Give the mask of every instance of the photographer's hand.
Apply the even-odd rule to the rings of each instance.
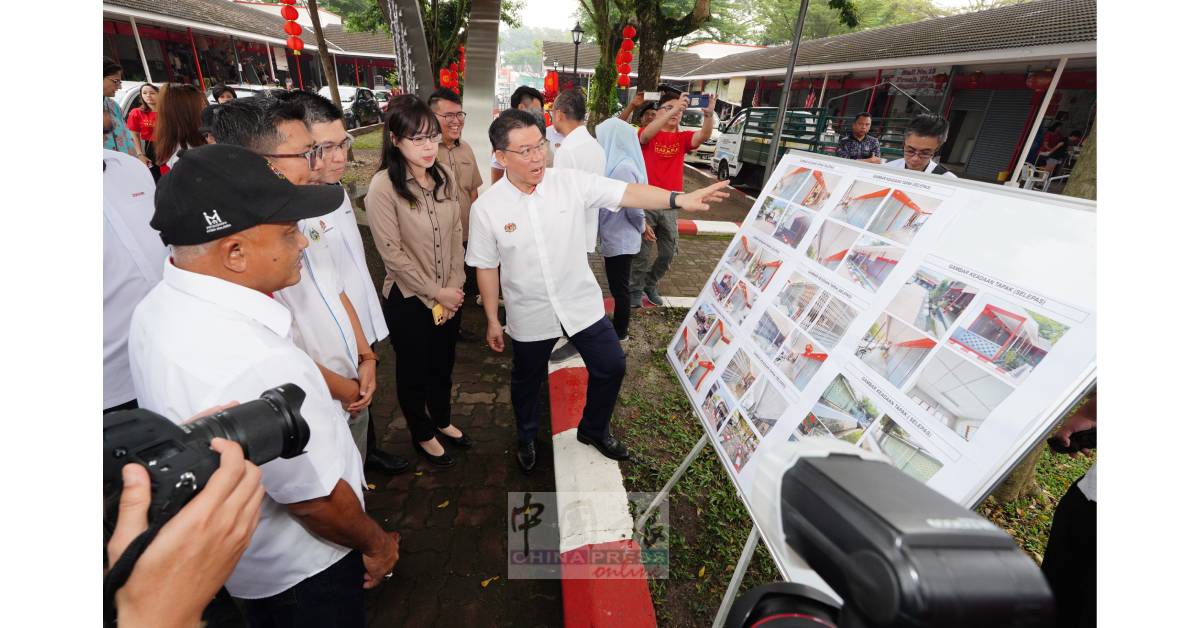
[[[115,594],[120,626],[194,626],[198,624],[203,610],[226,580],[249,543],[259,518],[259,511],[264,494],[259,467],[245,460],[240,446],[234,442],[218,438],[212,441],[211,448],[221,455],[220,466],[201,491],[178,514],[165,524],[137,561],[127,583]],[[116,561],[135,538],[148,527],[147,513],[152,495],[148,472],[140,465],[128,464],[122,470],[124,483],[115,528],[108,545],[110,563]]]

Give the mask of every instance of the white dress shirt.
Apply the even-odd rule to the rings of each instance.
[[[345,556],[351,550],[317,537],[290,515],[285,505],[329,495],[339,480],[345,480],[362,503],[362,463],[339,405],[332,399],[315,363],[287,338],[292,318],[288,309],[263,293],[227,281],[177,268],[168,261],[164,264],[163,279],[134,311],[129,342],[131,368],[139,404],[180,424],[201,411],[230,401],[245,402],[258,398],[264,390],[286,383],[295,383],[307,394],[300,410],[310,429],[310,438],[304,454],[290,459],[277,459],[260,466],[267,497],[262,504],[259,522],[249,545],[225,585],[233,596],[254,599],[275,595],[324,570]]]
[[[581,125],[566,135],[556,153],[555,168],[571,168],[602,176],[606,174],[606,155],[602,146],[587,130],[586,126]],[[585,239],[586,251],[590,253],[595,252],[599,222],[599,210],[588,210],[586,217]]]
[[[903,157],[901,157],[884,163],[883,166],[889,168],[904,170],[906,170],[906,165]],[[933,173],[938,164],[931,159],[927,165],[923,172],[928,173]],[[953,172],[947,171],[941,174],[951,178],[958,178]]]
[[[356,310],[368,343],[372,344],[387,337],[389,333],[385,320],[377,290],[367,266],[364,244],[350,197],[346,191],[343,204],[332,214],[333,220],[327,222],[325,234],[330,240],[332,254],[342,275],[344,291]]]
[[[357,379],[358,349],[350,316],[339,296],[345,289],[342,272],[334,258],[333,250],[342,246],[326,233],[334,230],[335,212],[320,217],[297,221],[300,230],[310,243],[301,255],[301,279],[297,284],[276,291],[273,296],[275,300],[286,307],[292,314],[291,337],[295,344],[318,364],[343,377]]]
[[[122,152],[104,150],[103,199],[103,262],[104,278],[103,317],[104,337],[103,408],[110,408],[133,400],[136,396],[130,372],[127,344],[131,319],[135,307],[162,278],[162,270],[167,251],[158,234],[149,224],[154,212],[155,183],[146,166],[141,161]]]
[[[515,341],[528,342],[560,337],[563,329],[572,336],[604,317],[602,294],[589,265],[583,244],[586,212],[604,207],[619,208],[627,183],[576,170],[552,168],[545,171],[544,179],[531,194],[524,194],[512,185],[506,176],[488,189],[472,204],[466,263],[477,268],[490,269],[502,266],[501,281],[507,315],[507,332]]]

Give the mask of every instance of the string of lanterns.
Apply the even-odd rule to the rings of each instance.
[[[633,50],[635,45],[633,39],[637,33],[636,29],[631,25],[626,25],[622,31],[623,38],[615,60],[617,68],[617,83],[620,88],[627,88],[630,84],[630,80],[629,75],[631,71],[631,65],[633,58]]]
[[[299,15],[299,11],[295,8],[296,0],[278,0],[282,6],[281,13],[284,20],[283,29],[288,36],[286,43],[286,47],[291,50],[294,56],[299,57],[304,47],[304,43],[300,36],[302,32],[302,28],[297,22]],[[298,85],[303,89],[303,84],[302,75],[297,71]],[[300,68],[297,62],[297,70]]]
[[[461,94],[460,81],[465,75],[466,69],[466,63],[465,46],[458,47],[458,58],[451,61],[447,67],[442,68],[439,72],[439,83],[442,87],[449,88],[457,94]]]

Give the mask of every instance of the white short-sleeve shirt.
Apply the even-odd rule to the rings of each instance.
[[[232,595],[251,600],[275,595],[328,568],[351,551],[314,535],[289,513],[285,505],[329,495],[339,480],[345,480],[362,503],[363,465],[339,405],[332,399],[315,363],[288,339],[292,314],[268,295],[217,278],[180,269],[166,261],[162,280],[137,307],[132,320],[129,342],[130,365],[140,406],[181,424],[203,410],[232,401],[245,402],[258,398],[264,390],[286,383],[295,383],[307,394],[300,410],[311,431],[305,453],[292,459],[276,459],[261,466],[267,497],[263,502],[258,526],[226,585]]]
[[[906,169],[906,165],[904,159],[901,157],[884,163],[883,166],[889,168],[904,170]],[[928,173],[933,173],[938,164],[931,159],[927,165],[923,172]],[[953,172],[947,171],[941,174],[951,178],[958,178]]]
[[[348,192],[344,192],[344,203],[331,216],[333,220],[327,220],[325,236],[330,239],[331,251],[341,273],[345,292],[356,311],[368,343],[372,344],[387,337],[389,334],[375,283],[372,279],[366,262],[365,249],[358,223]]]
[[[502,267],[501,282],[507,315],[507,332],[515,341],[528,342],[560,337],[563,329],[571,336],[599,321],[604,315],[602,293],[590,268],[583,243],[587,212],[602,208],[619,208],[627,183],[576,170],[551,168],[546,170],[543,180],[530,195],[522,193],[505,177],[489,188],[472,204],[466,264],[486,269]]]
[[[581,126],[566,135],[556,153],[554,168],[570,168],[601,176],[605,176],[606,164],[606,156],[603,148],[599,143],[587,130],[585,126]],[[586,215],[585,244],[587,253],[595,253],[599,222],[599,210],[589,210]]]
[[[324,216],[298,221],[298,227],[310,243],[301,255],[301,281],[278,291],[272,296],[292,312],[292,341],[320,365],[344,377],[357,378],[358,349],[350,316],[339,296],[346,289],[342,270],[334,259],[334,250],[343,245],[328,234],[334,231],[335,212]]]
[[[167,251],[158,234],[149,224],[154,212],[155,183],[146,166],[141,161],[122,152],[104,150],[103,199],[103,260],[104,280],[103,317],[104,337],[103,408],[110,408],[136,399],[130,372],[127,345],[131,319],[135,307],[162,278],[162,270]]]

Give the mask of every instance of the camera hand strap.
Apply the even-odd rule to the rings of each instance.
[[[132,572],[137,561],[163,526],[183,505],[191,494],[192,490],[180,490],[176,488],[151,525],[131,541],[124,551],[104,576],[103,587],[104,622],[106,626],[115,626],[117,617],[115,599],[116,592],[126,583]]]

